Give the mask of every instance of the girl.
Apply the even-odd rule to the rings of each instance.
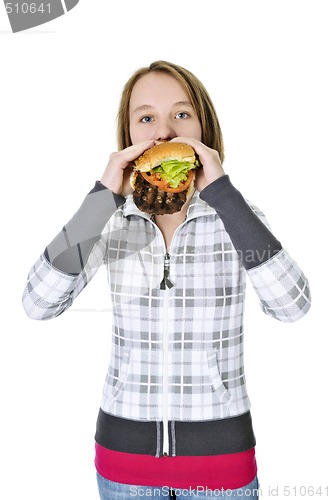
[[[52,319],[67,310],[103,263],[106,267],[112,302],[112,348],[96,430],[96,465],[100,498],[114,500],[134,497],[203,498],[207,497],[258,498],[258,490],[255,442],[243,365],[243,316],[246,275],[251,281],[264,312],[281,321],[296,321],[306,314],[310,306],[308,282],[296,263],[271,232],[262,212],[246,201],[223,171],[223,140],[215,109],[204,86],[192,73],[181,67],[164,61],[158,61],[134,73],[124,88],[118,112],[118,151],[112,154],[101,178],[86,197],[78,211],[47,247],[30,272],[22,304],[30,318]],[[129,180],[132,162],[147,149],[163,141],[185,142],[193,147],[203,166],[197,170],[194,193],[178,213],[152,216],[139,210],[133,202]]]

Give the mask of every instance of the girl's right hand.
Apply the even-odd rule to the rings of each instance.
[[[128,147],[121,151],[115,152],[110,155],[109,161],[100,182],[114,193],[120,195],[125,196],[131,193],[132,189],[130,185],[130,177],[132,170],[130,164],[146,150],[154,146],[154,140],[148,140]]]

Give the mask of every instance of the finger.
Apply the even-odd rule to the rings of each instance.
[[[170,142],[187,143],[185,144],[194,145],[194,144],[196,145],[200,143],[201,144],[198,140],[191,137],[185,137],[179,136],[179,137],[172,138]]]
[[[124,161],[130,162],[134,160],[139,156],[146,150],[150,148],[154,145],[154,140],[152,139],[150,140],[144,141],[130,146],[122,151],[122,155]]]
[[[169,142],[172,142],[185,143],[191,146],[196,152],[199,155],[203,154],[209,150],[203,143],[191,137],[176,137]]]

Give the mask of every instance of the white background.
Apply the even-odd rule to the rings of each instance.
[[[122,86],[134,70],[157,59],[165,59],[187,67],[203,81],[217,107],[224,135],[226,153],[225,170],[242,193],[265,211],[274,232],[309,277],[313,296],[313,307],[306,317],[295,324],[283,324],[263,315],[248,283],[248,301],[246,309],[246,371],[256,437],[259,476],[264,499],[273,496],[285,497],[289,486],[292,498],[309,497],[309,486],[331,488],[330,441],[331,414],[326,404],[331,397],[330,368],[331,361],[330,312],[331,248],[327,241],[331,226],[331,186],[328,174],[331,168],[331,55],[332,39],[330,1],[217,1],[169,0],[166,4],[148,0],[115,2],[82,0],[72,11],[52,22],[25,32],[12,34],[4,7],[0,5],[1,77],[0,81],[1,246],[1,357],[0,498],[6,500],[29,498],[36,500],[98,499],[94,468],[94,430],[110,350],[110,318],[106,281],[103,268],[66,314],[52,321],[37,322],[27,318],[20,303],[27,272],[44,248],[76,210],[103,171],[110,153],[115,149],[115,115]]]

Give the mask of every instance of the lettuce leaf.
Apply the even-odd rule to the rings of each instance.
[[[161,163],[161,165],[152,169],[151,173],[159,173],[160,177],[166,180],[172,188],[178,187],[181,182],[186,180],[188,171],[195,168],[197,164],[193,164],[189,162],[181,162],[177,160],[169,160]]]

